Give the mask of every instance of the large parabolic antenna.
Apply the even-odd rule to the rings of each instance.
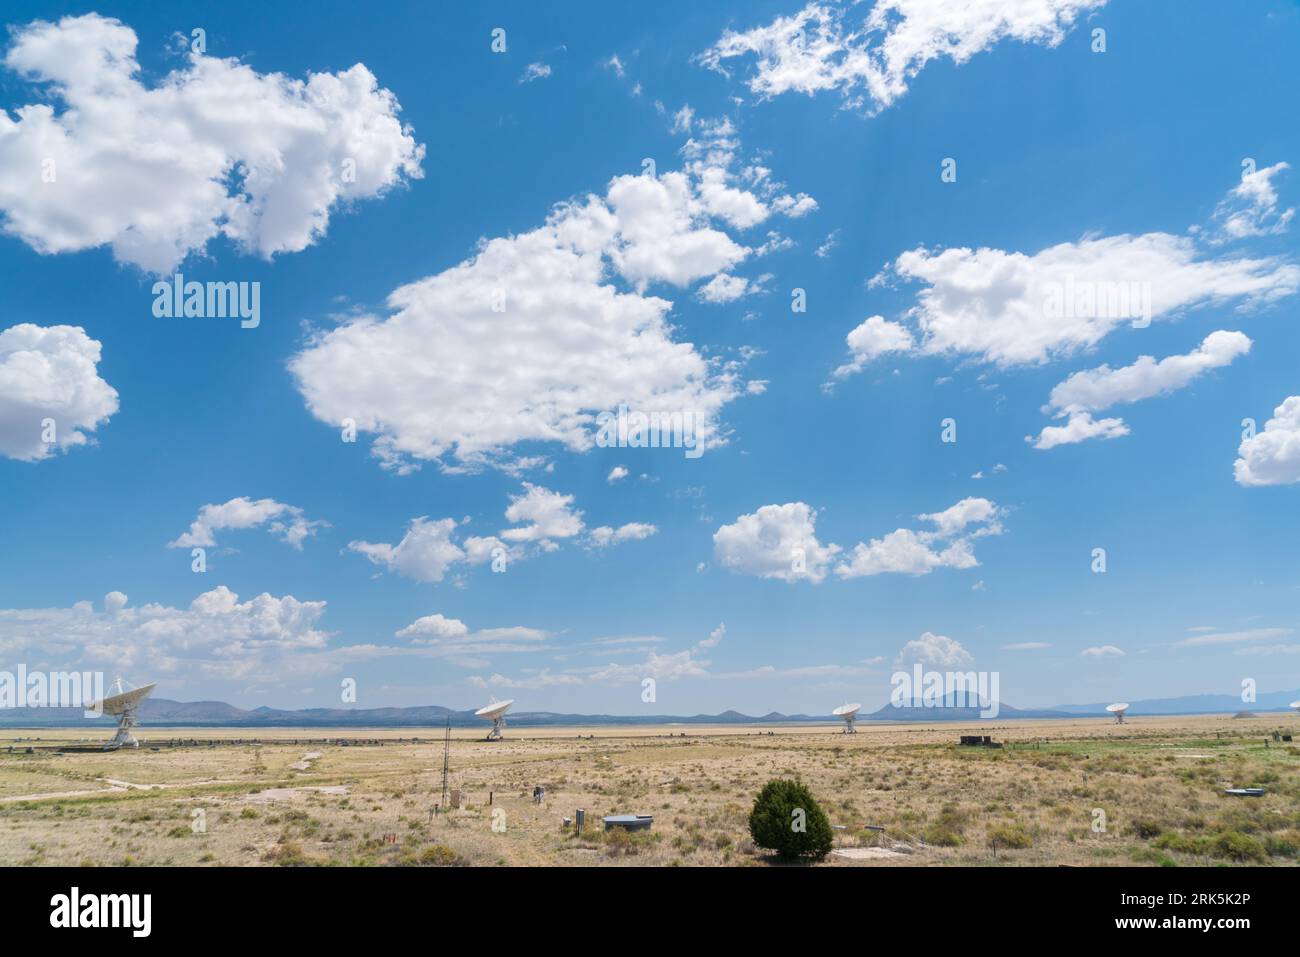
[[[1300,699],[1291,703],[1290,707],[1300,713]]]
[[[106,747],[113,749],[124,747],[139,748],[139,743],[129,731],[135,724],[135,714],[143,700],[149,696],[157,685],[153,683],[136,688],[127,688],[123,679],[119,676],[111,687],[117,689],[115,693],[87,706],[86,710],[98,711],[118,718],[118,728],[114,737]]]
[[[493,726],[486,739],[490,741],[502,739],[501,729],[505,727],[505,714],[513,704],[513,699],[500,702],[493,699],[489,704],[477,710],[475,716],[493,721]]]
[[[855,722],[858,713],[861,707],[861,703],[847,703],[835,708],[831,714],[842,719],[846,722],[842,733],[856,733]]]
[[[1124,717],[1126,712],[1130,706],[1128,703],[1115,703],[1106,707],[1106,711],[1115,715],[1117,724],[1124,724]]]

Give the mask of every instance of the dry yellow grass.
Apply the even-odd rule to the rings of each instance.
[[[84,739],[85,731],[0,732],[0,864],[715,865],[765,865],[770,858],[750,844],[746,821],[755,793],[772,777],[800,777],[820,800],[836,830],[837,853],[820,866],[1202,863],[1296,865],[1300,851],[1300,747],[1266,741],[1273,730],[1300,732],[1294,717],[1136,718],[1123,727],[1098,719],[919,725],[864,725],[851,737],[825,727],[690,726],[610,728],[509,728],[504,742],[487,743],[476,730],[453,731],[450,786],[466,793],[465,807],[434,815],[441,793],[442,746],[440,729],[141,729],[141,751],[54,754],[25,748]],[[610,813],[653,813],[656,822],[650,835],[603,834],[599,818]],[[200,740],[260,737],[261,745],[188,746],[149,751],[150,742],[181,737]],[[959,734],[979,732],[1008,744],[999,750],[957,748]],[[587,809],[588,831],[579,838],[560,824],[579,807]],[[1227,798],[1224,786],[1266,786],[1264,798]],[[383,741],[361,746],[314,743],[326,737]],[[545,805],[530,801],[536,784],[546,787]]]

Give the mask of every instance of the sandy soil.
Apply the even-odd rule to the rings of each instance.
[[[1295,866],[1300,852],[1300,747],[1271,741],[1274,729],[1300,735],[1300,721],[1291,715],[1254,717],[1135,718],[1122,727],[1101,719],[862,725],[854,736],[823,726],[508,727],[505,741],[485,743],[479,730],[453,729],[448,789],[461,792],[461,807],[442,807],[442,729],[138,729],[141,751],[56,753],[25,748],[83,740],[85,731],[0,731],[0,864],[104,864],[691,865],[766,866],[774,860],[750,841],[746,820],[756,792],[772,777],[798,777],[809,787],[833,823],[837,851],[816,866],[1083,864],[1237,864]],[[653,831],[633,837],[603,834],[598,819],[612,813],[653,814]],[[959,748],[959,734],[989,734],[1005,748]],[[226,742],[257,737],[262,743],[150,747],[174,739]],[[1231,798],[1221,792],[1228,786],[1262,786],[1263,798]],[[581,837],[561,822],[582,807],[589,823]],[[547,789],[543,804],[531,801],[535,784]]]

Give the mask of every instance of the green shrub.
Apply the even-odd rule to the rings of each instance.
[[[450,866],[459,863],[459,858],[455,851],[445,845],[439,844],[434,844],[423,849],[419,854],[418,863],[425,866]]]
[[[1163,829],[1162,825],[1158,822],[1152,819],[1140,818],[1135,818],[1129,826],[1129,831],[1141,839],[1149,840],[1157,837],[1162,833]]]
[[[1033,838],[1021,823],[1011,822],[991,826],[987,831],[987,840],[990,847],[997,849],[1025,849],[1033,846]]]
[[[961,845],[964,840],[963,832],[966,822],[966,815],[954,804],[943,805],[937,818],[924,829],[923,836],[924,842],[932,846],[953,847]]]
[[[1265,862],[1269,855],[1263,843],[1255,838],[1237,831],[1224,831],[1214,837],[1211,843],[1211,852],[1214,856],[1244,862],[1248,861]]]
[[[795,780],[780,779],[769,782],[757,796],[749,817],[749,830],[754,843],[789,858],[808,856],[821,859],[832,849],[833,836],[829,822],[819,804],[803,784]]]

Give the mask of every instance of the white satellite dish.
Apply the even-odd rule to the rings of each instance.
[[[1124,716],[1130,705],[1127,703],[1115,703],[1106,707],[1106,711],[1115,715],[1117,724],[1124,724]]]
[[[846,703],[836,708],[832,711],[832,715],[841,718],[845,721],[845,727],[842,733],[856,733],[855,722],[857,715],[861,708],[861,703]]]
[[[501,702],[492,699],[491,703],[475,711],[475,716],[493,721],[493,727],[487,736],[486,740],[500,740],[502,736],[501,729],[505,727],[505,714],[514,703],[512,699]]]
[[[135,714],[143,700],[149,696],[156,687],[155,683],[132,689],[126,688],[126,682],[119,676],[110,687],[115,687],[118,692],[86,706],[87,711],[99,711],[119,718],[116,735],[106,746],[114,750],[123,747],[139,748],[139,743],[129,731],[135,724]]]
[[[1289,703],[1289,707],[1299,712],[1300,712],[1300,700]]]

